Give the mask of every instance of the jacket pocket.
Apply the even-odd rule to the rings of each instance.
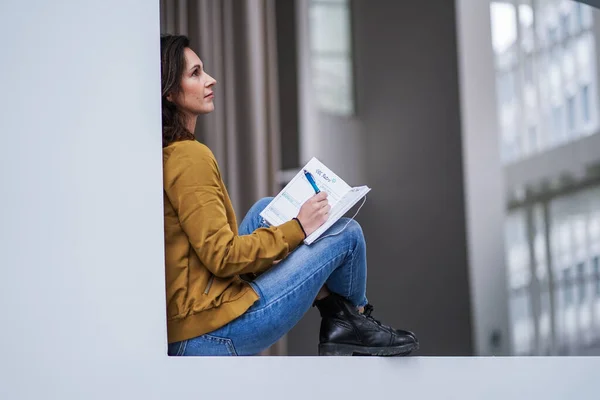
[[[214,279],[214,275],[211,274],[205,289],[204,292],[205,295],[208,295],[211,287],[213,283]]]

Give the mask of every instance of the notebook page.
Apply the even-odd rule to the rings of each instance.
[[[305,244],[311,244],[336,222],[342,217],[361,199],[372,189],[366,186],[361,186],[359,187],[351,188],[349,192],[331,209],[330,215],[327,221],[304,240]]]
[[[288,221],[297,216],[302,205],[310,198],[315,195],[314,190],[306,178],[302,169],[301,169],[288,184],[267,206],[260,215],[270,224],[276,226]],[[311,172],[319,189],[328,194],[328,201],[332,209],[338,203],[351,188],[348,184],[317,159],[313,157],[304,167],[307,171]]]

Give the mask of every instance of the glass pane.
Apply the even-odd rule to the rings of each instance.
[[[515,6],[511,4],[503,2],[492,2],[490,6],[492,33],[493,48],[497,54],[502,54],[505,52],[515,44],[517,37],[517,19]]]
[[[561,4],[559,16],[560,31],[560,35],[563,41],[564,40],[571,35],[573,30],[572,27],[572,18],[573,12],[572,14],[573,2],[571,1],[563,1]]]
[[[590,100],[589,85],[586,85],[581,88],[581,97],[582,111],[582,115],[584,123],[589,123],[590,121]]]
[[[563,114],[562,107],[558,106],[554,106],[552,110],[553,135],[552,142],[555,143],[560,143],[563,138]]]
[[[317,103],[322,110],[343,115],[350,115],[354,112],[352,58],[351,45],[350,10],[348,0],[322,1],[315,1],[311,2],[309,14],[309,22],[313,86]]]
[[[580,78],[585,82],[589,82],[593,75],[593,65],[592,61],[594,54],[594,43],[592,37],[586,34],[578,39],[577,39],[575,48],[576,50],[576,56],[578,71],[581,76]]]
[[[578,24],[581,29],[587,29],[591,27],[593,18],[592,13],[592,8],[588,5],[578,4],[577,16]]]
[[[531,0],[524,0],[523,3],[518,6],[519,19],[521,30],[521,43],[523,50],[527,53],[531,53],[534,48],[534,32],[533,28],[534,24],[534,16],[533,9],[531,5]]]
[[[585,275],[585,270],[584,272],[585,264],[580,262],[577,266],[577,285],[579,288],[578,292],[579,294],[579,304],[583,304],[586,296],[585,289],[585,284],[584,284],[586,276]]]
[[[538,141],[537,130],[535,126],[529,127],[528,134],[529,149],[532,153],[538,150]]]
[[[561,14],[560,17],[560,27],[561,39],[563,39],[563,40],[567,37],[568,37],[570,29],[569,28],[569,16],[565,14]]]
[[[572,269],[568,268],[563,271],[562,284],[564,288],[564,293],[565,305],[568,307],[573,304],[573,283],[572,279],[571,270]]]
[[[353,104],[351,74],[351,62],[349,58],[345,57],[332,57],[313,55],[313,67],[314,87],[319,106],[325,110],[346,115],[350,114],[353,109]]]
[[[528,57],[525,59],[524,66],[524,73],[525,83],[528,84],[532,84],[533,82],[533,57]]]
[[[310,8],[309,20],[310,28],[311,50],[314,52],[324,53],[347,54],[350,50],[350,23],[349,8],[343,4],[337,5],[333,5],[318,3],[313,3]]]
[[[524,210],[517,210],[508,215],[505,224],[505,239],[507,256],[509,284],[512,289],[519,289],[528,286],[531,280],[531,271],[529,267],[530,263],[530,254],[526,231],[526,218]]]
[[[566,83],[567,85],[572,84],[576,84],[576,64],[574,47],[572,43],[574,41],[570,41],[565,44],[565,46],[563,54],[557,56],[562,58],[563,67],[565,75]]]
[[[533,328],[533,316],[531,310],[530,296],[525,293],[516,293],[510,295],[510,314],[512,329],[514,348],[514,352],[518,355],[524,355],[531,354],[533,350],[534,329]]]
[[[568,129],[570,134],[575,130],[576,126],[575,102],[575,97],[569,97],[567,100],[567,111]]]
[[[550,296],[546,287],[540,294],[540,300],[541,312],[539,317],[540,339],[540,355],[550,355],[552,346],[551,339],[551,321]]]
[[[593,271],[595,279],[595,289],[596,287],[595,293],[597,298],[600,298],[600,258],[597,256],[595,256],[592,262],[593,262]]]
[[[558,6],[555,2],[547,2],[546,11],[545,26],[547,42],[549,46],[556,44],[559,38],[560,19],[559,21],[560,14]]]
[[[515,98],[515,75],[513,71],[509,71],[499,75],[497,79],[498,100],[500,104],[507,104],[512,102]]]
[[[547,22],[546,11],[545,5],[543,1],[537,1],[536,6],[534,10],[535,27],[536,33],[539,48],[543,48],[547,47],[547,42],[546,31],[544,28]]]
[[[562,81],[562,74],[561,70],[562,58],[562,50],[556,46],[552,51],[550,55],[550,68],[549,72],[550,74],[550,78],[551,100],[554,105],[560,104],[562,101],[563,92]]]
[[[584,12],[583,7],[584,7],[580,2],[578,5],[577,3],[575,14],[576,12],[576,29],[579,30],[583,29],[585,24],[584,23]]]
[[[533,211],[533,215],[534,231],[535,235],[534,242],[535,259],[540,263],[545,263],[546,261],[546,227],[544,219],[543,205],[539,204],[534,206]]]

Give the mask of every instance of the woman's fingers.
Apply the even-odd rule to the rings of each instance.
[[[326,215],[329,214],[330,209],[331,211],[331,206],[327,204],[326,206],[325,204],[325,206],[321,208],[320,213],[321,211],[322,215]]]

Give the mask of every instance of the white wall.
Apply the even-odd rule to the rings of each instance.
[[[160,112],[159,30],[158,1],[13,1],[0,2],[0,31],[2,54],[0,134],[2,138],[0,217],[0,301],[2,325],[0,332],[0,399],[37,398],[106,398],[108,392],[136,379],[159,374],[151,363],[162,359],[165,351],[164,278]]]
[[[0,35],[3,39],[2,58],[0,121],[3,154],[0,158],[0,317],[0,399],[165,399],[253,397],[262,399],[342,397],[369,398],[394,391],[417,398],[437,398],[453,393],[460,399],[530,398],[531,389],[546,390],[546,399],[597,390],[594,359],[540,360],[419,359],[255,358],[167,358],[165,344],[159,83],[158,3],[141,0],[68,1],[58,2],[6,0],[0,3]],[[563,382],[559,388],[545,389],[552,380]],[[357,384],[344,385],[350,376],[360,377]],[[526,372],[536,369],[540,374],[532,376]]]

